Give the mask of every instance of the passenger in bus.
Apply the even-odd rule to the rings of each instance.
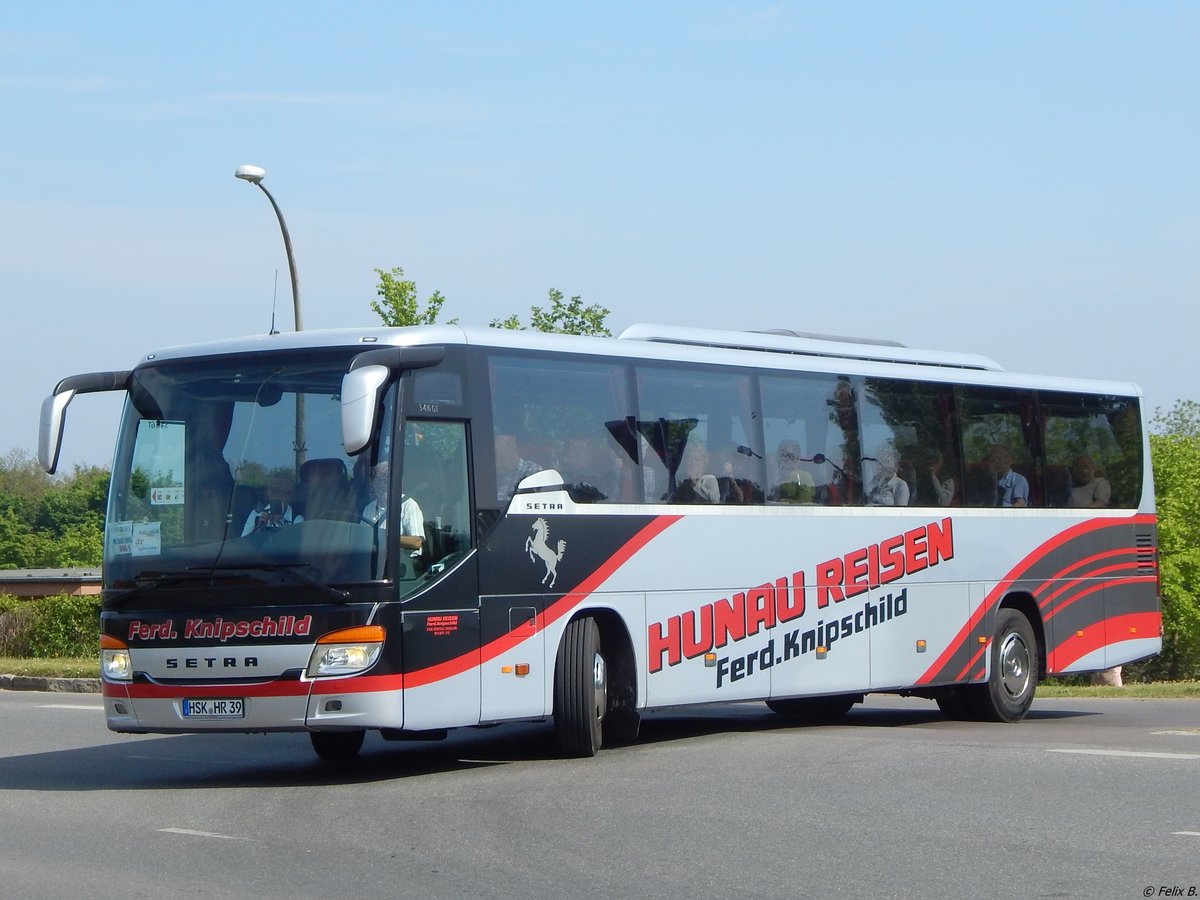
[[[371,488],[372,500],[362,509],[361,520],[381,530],[387,528],[388,510],[387,506],[390,482],[390,468],[388,463],[384,462],[374,467],[371,476]],[[415,556],[420,553],[425,539],[425,520],[421,509],[416,500],[406,494],[402,494],[400,508],[400,532],[399,543],[402,549],[409,551]]]
[[[1070,506],[1076,508],[1107,508],[1111,499],[1111,487],[1107,479],[1096,476],[1094,459],[1090,455],[1082,454],[1076,458],[1071,468]]]
[[[785,440],[780,442],[774,457],[775,467],[775,480],[770,492],[770,500],[788,503],[809,504],[814,502],[816,486],[812,473],[808,470],[806,461],[799,444],[793,440]]]
[[[267,476],[266,489],[266,501],[251,512],[246,519],[242,532],[243,536],[292,524],[296,517],[291,504],[294,492],[294,484],[291,476],[282,472],[274,472]]]
[[[592,440],[579,436],[572,436],[566,441],[561,462],[562,474],[572,498],[577,502],[596,502],[614,498],[616,491],[616,478],[615,465],[606,471],[604,467],[598,464]]]
[[[1029,500],[1029,483],[1025,477],[1012,469],[1012,454],[1008,447],[1002,444],[996,444],[991,447],[986,460],[987,467],[995,477],[996,488],[994,505],[1002,507],[1027,507]]]
[[[935,450],[931,457],[928,471],[932,488],[932,496],[938,506],[948,506],[953,502],[955,490],[955,478],[948,476],[943,477],[944,458],[941,452]]]
[[[746,453],[750,448],[740,447],[714,460],[714,470],[717,474],[719,487],[720,503],[743,505],[762,503],[764,498],[762,487],[751,473],[747,472]]]
[[[506,501],[511,498],[517,486],[522,479],[541,470],[541,466],[520,456],[516,435],[509,433],[496,433],[494,440],[496,468],[496,479],[497,499]]]
[[[898,475],[899,459],[898,453],[892,448],[888,447],[880,450],[877,457],[878,470],[867,490],[866,505],[873,506],[908,506],[910,491],[908,484]]]
[[[685,476],[678,484],[671,502],[713,504],[722,502],[719,482],[715,474],[709,471],[709,459],[706,446],[700,440],[687,443],[681,468],[685,472]]]

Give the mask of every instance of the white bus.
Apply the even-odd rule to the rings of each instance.
[[[434,738],[457,726],[552,719],[563,753],[588,757],[607,744],[635,740],[642,711],[697,703],[762,700],[781,715],[834,718],[873,691],[928,697],[949,716],[1019,721],[1043,676],[1100,670],[1154,654],[1161,646],[1155,516],[1145,417],[1134,385],[1008,374],[983,357],[816,336],[634,326],[615,339],[424,326],[281,334],[158,351],[130,370],[66,378],[43,405],[39,451],[45,469],[55,469],[67,405],[76,393],[122,390],[127,397],[114,460],[105,536],[101,652],[104,702],[109,729],[129,733],[304,731],[322,758],[352,757],[369,729],[396,740]]]

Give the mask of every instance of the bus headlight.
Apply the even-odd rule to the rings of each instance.
[[[367,625],[354,627],[331,632],[319,638],[310,658],[306,673],[309,678],[352,675],[364,671],[374,665],[381,653],[386,631],[381,625]]]
[[[111,636],[102,634],[100,639],[101,656],[100,661],[101,675],[107,680],[120,682],[128,682],[132,680],[132,669],[128,647],[125,643]]]

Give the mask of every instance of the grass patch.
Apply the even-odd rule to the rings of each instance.
[[[0,674],[40,677],[99,678],[99,662],[96,656],[77,658],[34,658],[0,657]]]
[[[1039,698],[1096,698],[1113,697],[1147,699],[1176,699],[1185,698],[1200,699],[1200,682],[1132,683],[1119,687],[1100,685],[1068,685],[1049,683],[1039,684],[1036,695]]]

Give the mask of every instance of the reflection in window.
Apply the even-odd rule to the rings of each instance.
[[[495,463],[491,471],[477,471],[482,484],[494,484],[495,499],[506,503],[522,478],[544,469],[557,469],[575,502],[631,502],[641,498],[636,478],[638,447],[627,426],[630,406],[624,365],[556,357],[520,357],[497,354],[488,360],[491,385],[494,453],[480,456]]]
[[[959,389],[959,413],[962,431],[962,443],[965,462],[964,485],[965,505],[975,507],[1019,506],[1044,506],[1044,482],[1038,460],[1040,437],[1033,392],[1013,389],[970,387]]]
[[[768,464],[768,500],[777,503],[835,505],[857,503],[860,495],[859,466],[859,434],[855,390],[848,377],[817,374],[761,376],[759,380],[762,397],[763,425]]]
[[[869,505],[950,506],[956,504],[962,476],[958,460],[952,388],[934,384],[867,377],[864,381],[864,399],[861,424],[865,453],[863,470]],[[898,500],[905,496],[908,500],[902,505]]]
[[[381,576],[383,547],[373,544],[371,530],[360,522],[358,465],[342,449],[339,392],[349,353],[304,353],[293,357],[207,358],[139,367],[126,409],[113,472],[104,561],[110,582],[129,584],[147,572],[197,572],[209,567],[242,568],[268,573],[295,566],[322,582],[364,581]],[[389,423],[394,391],[387,393],[384,420]],[[383,442],[360,458],[373,460]]]
[[[1136,405],[1130,398],[1042,393],[1041,410],[1045,425],[1046,487],[1047,506],[1080,508],[1136,507],[1139,501],[1142,478],[1141,461],[1142,438],[1139,414]]]
[[[737,372],[691,368],[670,370],[647,366],[637,368],[639,413],[637,427],[647,451],[643,458],[643,479],[648,498],[675,503],[717,504],[754,504],[763,502],[763,458],[754,421],[755,404],[750,376]]]

